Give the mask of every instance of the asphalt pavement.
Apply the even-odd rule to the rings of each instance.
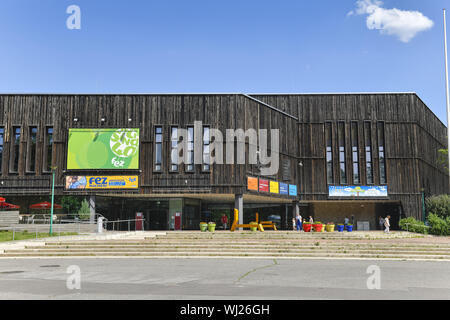
[[[297,260],[225,259],[136,259],[122,258],[119,259],[0,259],[0,299],[153,299],[202,300],[206,299],[221,300],[270,300],[345,299],[369,300],[388,299],[450,299],[450,262],[341,260]]]

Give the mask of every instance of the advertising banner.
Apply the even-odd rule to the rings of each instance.
[[[279,186],[280,190],[279,191],[280,194],[284,195],[288,195],[288,184],[282,183],[280,183]]]
[[[257,191],[258,191],[258,178],[250,177],[248,177],[248,187],[247,185],[248,190]]]
[[[297,196],[297,185],[289,185],[289,196]]]
[[[269,192],[269,182],[268,180],[260,179],[259,180],[259,191],[264,192]]]
[[[139,129],[69,129],[67,163],[67,170],[88,169],[139,169]]]
[[[384,197],[388,197],[388,191],[387,186],[329,186],[329,197]]]
[[[138,176],[66,176],[65,185],[65,190],[86,189],[138,189],[139,185]]]
[[[279,192],[279,183],[274,181],[270,181],[270,193],[273,193],[278,194]]]

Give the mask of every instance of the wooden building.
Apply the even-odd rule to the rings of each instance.
[[[239,217],[244,221],[252,221],[256,212],[268,219],[279,219],[282,227],[290,229],[292,217],[298,209],[304,218],[310,215],[324,222],[340,222],[346,217],[359,221],[369,221],[372,229],[377,228],[377,217],[390,214],[398,219],[401,215],[423,218],[422,196],[448,193],[448,175],[438,161],[438,150],[446,147],[446,128],[415,93],[360,94],[112,94],[108,95],[96,94],[0,94],[0,164],[1,168],[0,195],[10,202],[21,205],[21,213],[26,214],[30,203],[39,199],[49,200],[52,184],[52,169],[55,169],[55,194],[58,201],[64,196],[89,197],[94,210],[111,220],[118,218],[134,218],[135,212],[143,212],[150,229],[173,229],[174,216],[180,212],[183,217],[182,228],[197,229],[200,220],[217,220],[224,213],[229,216],[233,207],[239,207],[244,214]],[[227,129],[279,130],[279,170],[269,176],[261,176],[261,163],[249,164],[250,141],[246,140],[246,162],[242,164],[194,164],[172,165],[173,135],[176,130],[193,128],[195,122],[202,122],[202,134],[216,128],[225,133]],[[68,146],[70,129],[122,129],[139,128],[139,166],[131,169],[68,168]],[[139,182],[136,189],[67,189],[66,178],[72,176],[136,176]],[[263,181],[272,182],[282,189],[275,193],[258,185]],[[203,141],[203,157],[213,141]],[[257,188],[249,187],[250,179],[256,179]],[[285,186],[296,192],[283,192]]]

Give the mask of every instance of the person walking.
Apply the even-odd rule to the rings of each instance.
[[[385,220],[381,215],[379,218],[379,228],[382,232],[384,224]]]
[[[313,228],[312,225],[314,222],[313,218],[311,217],[313,216],[309,216],[309,222],[311,225],[310,232],[313,232]]]
[[[228,219],[227,215],[223,214],[221,218],[221,221],[223,226],[223,230],[227,230],[227,227]]]
[[[297,231],[301,231],[302,229],[302,218],[300,214],[298,212],[296,215],[296,225]]]
[[[391,219],[390,215],[388,215],[385,220],[384,223],[385,228],[384,232],[389,234],[390,232],[390,217]]]

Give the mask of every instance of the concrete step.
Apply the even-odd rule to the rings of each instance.
[[[13,257],[17,258],[22,257],[102,257],[143,257],[150,258],[154,257],[175,258],[185,257],[186,258],[193,257],[197,258],[206,257],[213,257],[259,258],[263,259],[292,258],[353,258],[376,259],[382,258],[389,259],[412,260],[416,259],[425,260],[441,260],[450,261],[450,256],[438,255],[384,254],[365,254],[343,253],[304,253],[300,254],[296,253],[268,253],[264,252],[256,253],[217,252],[151,252],[147,253],[143,252],[94,252],[85,251],[87,252],[50,252],[36,253],[32,252],[10,253],[3,254],[2,257]]]
[[[275,245],[271,244],[261,245],[254,245],[250,244],[240,245],[225,244],[215,245],[196,244],[188,245],[172,244],[168,245],[164,244],[126,245],[120,244],[113,245],[103,244],[79,245],[80,244],[67,245],[64,244],[60,245],[36,246],[26,246],[25,249],[36,250],[54,250],[59,249],[63,250],[84,249],[90,249],[94,250],[103,249],[116,249],[137,250],[158,249],[162,250],[177,249],[211,249],[215,248],[219,250],[223,249],[256,250],[254,249],[271,250],[277,249],[282,250],[289,250],[293,249],[300,250],[317,250],[321,249],[336,250],[367,250],[387,252],[402,250],[400,251],[445,252],[450,252],[450,248],[429,247],[411,246],[397,246],[393,247],[365,245],[340,245],[336,244],[330,245],[299,245],[295,244],[287,245]]]
[[[69,249],[37,249],[15,250],[6,250],[5,253],[19,253],[23,252],[42,253],[77,253],[81,252],[92,253],[102,252],[133,253],[163,252],[167,253],[172,252],[190,253],[203,252],[220,252],[225,253],[229,252],[244,253],[281,253],[295,253],[299,254],[308,253],[334,253],[338,254],[343,253],[366,254],[398,254],[421,255],[441,255],[450,256],[450,251],[441,252],[436,250],[432,252],[428,251],[402,250],[389,251],[389,252],[377,250],[363,249],[350,249],[346,248],[340,249],[318,248],[305,249],[287,248],[260,249],[256,248],[247,248],[249,249],[236,248],[232,249],[228,248],[151,248],[140,249],[119,248],[73,248]]]

